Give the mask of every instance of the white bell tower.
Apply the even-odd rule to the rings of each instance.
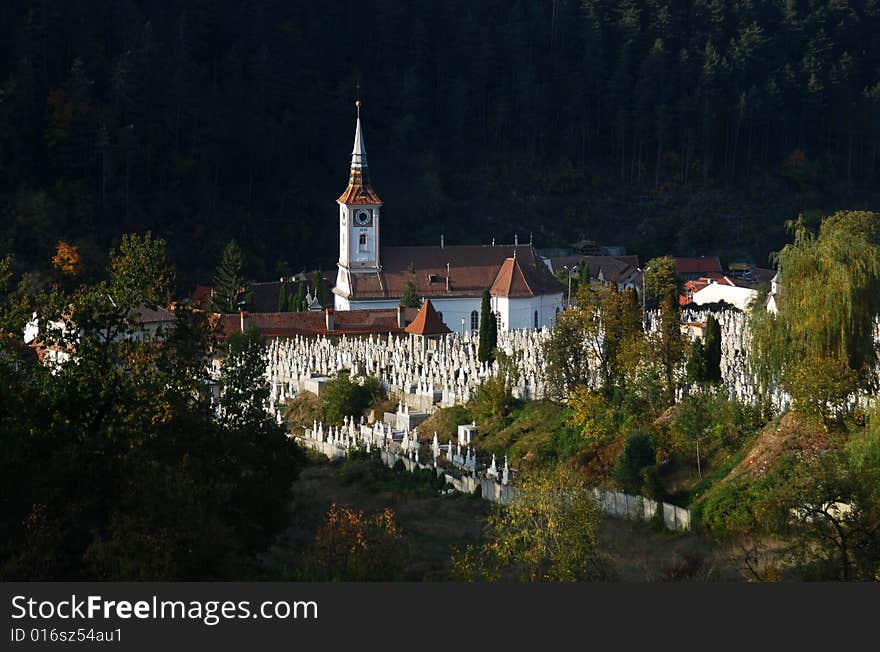
[[[383,203],[370,185],[367,158],[360,118],[361,103],[359,99],[356,103],[357,111],[356,130],[351,158],[350,176],[347,188],[337,200],[339,208],[339,254],[337,282],[334,292],[336,296],[335,309],[349,309],[348,302],[343,297],[349,295],[352,286],[351,275],[361,272],[377,272],[380,268],[379,250],[380,242],[380,214]]]
[[[370,184],[369,179],[367,159],[360,118],[360,100],[356,104],[358,111],[355,136],[352,154],[349,184],[344,192],[336,201],[339,206],[340,244],[339,266],[353,270],[377,270],[379,266],[379,237],[380,215],[382,203]]]

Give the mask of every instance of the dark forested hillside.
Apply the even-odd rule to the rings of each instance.
[[[621,0],[420,0],[300,1],[278,0],[4,0],[0,13],[0,252],[12,251],[25,269],[47,265],[57,239],[77,243],[87,270],[102,268],[101,255],[123,232],[149,230],[167,239],[183,284],[209,279],[226,241],[234,236],[243,246],[249,275],[261,278],[335,261],[337,220],[333,202],[345,183],[354,124],[353,102],[359,80],[373,181],[386,203],[384,242],[466,241],[511,240],[515,231],[543,246],[587,236],[626,246],[646,257],[663,251],[753,256],[759,264],[782,239],[781,223],[798,212],[870,204],[880,176],[880,0]]]

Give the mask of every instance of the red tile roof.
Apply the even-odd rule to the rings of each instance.
[[[524,271],[515,258],[511,257],[506,259],[502,265],[494,282],[490,290],[490,294],[497,297],[520,298],[534,296],[532,289]]]
[[[675,257],[676,270],[679,275],[692,275],[696,274],[705,275],[712,273],[722,274],[722,270],[719,257]]]
[[[255,326],[264,337],[283,337],[329,335],[327,336],[399,333],[404,332],[404,327],[398,326],[397,309],[370,309],[351,311],[333,311],[333,330],[327,330],[327,314],[322,312],[245,313],[246,326]],[[217,315],[221,337],[227,337],[232,334],[241,332],[241,314],[236,314]],[[412,321],[417,317],[416,309],[411,308],[404,311],[404,325]]]
[[[388,247],[381,250],[382,269],[377,272],[351,274],[351,299],[393,299],[402,297],[409,279],[415,283],[417,294],[422,297],[478,297],[484,289],[492,287],[505,261],[516,250],[516,256],[521,269],[528,279],[531,291],[536,295],[561,292],[561,286],[532,247],[528,245],[500,245],[496,246],[465,245],[461,246],[418,246]]]
[[[430,300],[426,300],[419,311],[415,319],[404,329],[407,333],[427,336],[447,334],[451,332],[432,305]]]

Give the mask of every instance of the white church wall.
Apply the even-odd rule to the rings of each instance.
[[[499,308],[502,313],[502,323],[507,330],[515,330],[535,327],[535,313],[539,314],[537,327],[554,327],[557,308],[562,309],[562,294],[556,295],[544,295],[525,298],[505,299],[499,298]]]
[[[432,304],[437,311],[442,314],[442,318],[444,322],[451,331],[461,334],[463,328],[465,333],[471,332],[471,315],[473,311],[477,311],[477,319],[479,324],[479,319],[481,300],[479,297],[456,297],[452,298],[438,297],[430,297]],[[464,319],[464,325],[462,328],[462,319]]]

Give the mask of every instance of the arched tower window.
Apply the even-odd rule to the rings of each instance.
[[[361,233],[359,236],[359,241],[358,250],[361,252],[367,252],[367,237],[366,233]]]
[[[471,330],[473,331],[478,330],[479,326],[479,313],[475,310],[471,312]]]

